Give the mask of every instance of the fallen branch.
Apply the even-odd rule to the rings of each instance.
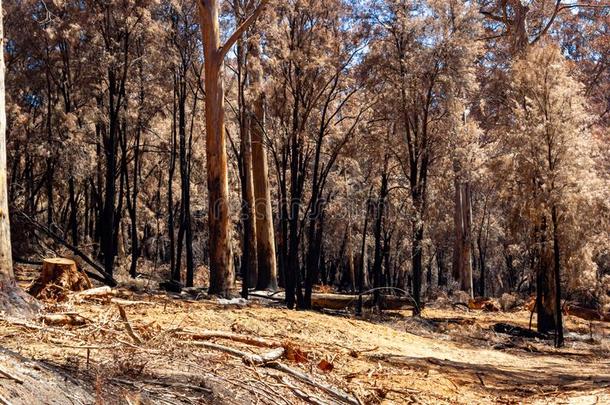
[[[281,344],[276,342],[266,340],[261,338],[236,334],[231,332],[217,331],[213,331],[195,332],[187,330],[178,333],[177,334],[186,336],[197,341],[215,339],[223,339],[247,344],[259,347],[274,348],[281,346]]]
[[[297,387],[291,384],[286,377],[281,377],[276,376],[279,381],[284,385],[290,388],[294,393],[297,397],[315,405],[326,405],[326,403],[320,399],[301,390]]]
[[[208,342],[197,341],[190,344],[220,351],[241,358],[244,363],[250,365],[256,365],[260,366],[278,360],[284,355],[285,351],[283,347],[276,348],[268,352],[259,355],[249,353],[230,347]]]
[[[110,301],[112,303],[123,306],[147,305],[149,305],[153,306],[157,304],[155,302],[147,301],[134,301],[118,298],[111,298]]]
[[[63,314],[46,314],[41,316],[40,320],[44,322],[45,324],[55,326],[82,326],[87,323],[87,319],[78,314],[72,313],[67,313]]]
[[[71,296],[74,298],[95,298],[106,297],[112,295],[114,295],[111,287],[107,286],[103,286],[101,287],[88,289],[74,294]]]
[[[324,382],[315,381],[312,377],[298,370],[292,368],[279,362],[268,363],[268,367],[270,367],[283,372],[325,392],[336,399],[349,404],[360,405],[360,401],[351,395],[338,388],[336,388]]]
[[[56,241],[70,250],[82,259],[100,274],[101,276],[86,270],[83,271],[90,277],[113,287],[117,285],[116,281],[110,274],[106,273],[102,266],[97,263],[78,248],[69,243],[46,226],[41,224],[24,213],[22,212],[17,213],[33,226],[49,236]]]
[[[127,317],[126,313],[124,309],[121,305],[117,304],[121,319],[122,319],[125,325],[125,328],[128,334],[136,344],[140,345],[144,342],[143,341],[136,333],[133,329]]]
[[[1,395],[0,396],[0,405],[11,405],[13,404]]]
[[[495,323],[492,328],[496,333],[501,333],[519,337],[530,338],[546,339],[550,339],[549,335],[514,325],[503,323]]]
[[[175,388],[188,389],[194,391],[203,392],[209,394],[213,392],[212,390],[208,388],[190,384],[175,382],[168,382],[156,380],[149,380],[133,381],[122,379],[117,378],[113,378],[111,381],[126,385],[129,385],[138,388],[137,383],[151,385],[155,385],[163,387]]]
[[[0,367],[0,377],[3,377],[14,381],[18,383],[19,384],[23,384],[24,381],[18,377],[17,377]]]
[[[360,401],[356,398],[340,389],[323,382],[316,381],[310,376],[298,370],[292,368],[278,361],[285,353],[285,349],[282,347],[274,349],[262,355],[250,354],[234,348],[204,341],[189,342],[198,346],[216,350],[241,358],[246,364],[263,366],[275,369],[286,373],[297,379],[321,390],[325,392],[334,398],[346,403],[356,405],[360,405]]]

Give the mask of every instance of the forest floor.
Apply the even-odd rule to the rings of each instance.
[[[496,333],[489,328],[495,323],[502,322],[528,327],[530,315],[527,311],[489,313],[457,309],[444,305],[428,305],[421,319],[412,318],[409,311],[389,311],[382,314],[367,313],[361,320],[349,314],[328,314],[311,311],[290,311],[269,300],[225,301],[159,292],[140,292],[118,287],[111,296],[91,299],[72,297],[66,302],[45,302],[45,314],[79,314],[82,325],[53,326],[39,319],[25,322],[0,317],[0,401],[14,404],[63,403],[135,404],[140,403],[191,404],[223,404],[378,403],[397,404],[560,403],[581,404],[610,403],[610,328],[605,324],[566,317],[566,347],[554,349],[551,341],[518,338]],[[288,350],[280,364],[305,374],[318,383],[318,388],[270,364],[257,366],[245,364],[240,355],[222,350],[228,347],[244,352],[267,353],[269,349],[224,339],[198,341],[196,336],[207,331],[223,331],[277,343]],[[49,391],[34,391],[34,380],[51,380]],[[326,386],[347,396],[344,402],[319,386]],[[125,310],[128,323],[120,316],[119,306]],[[51,389],[63,391],[63,399]]]

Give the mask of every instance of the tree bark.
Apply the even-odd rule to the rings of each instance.
[[[536,300],[537,322],[537,331],[543,333],[548,333],[555,330],[556,326],[555,318],[556,300],[556,296],[554,274],[552,270],[552,263],[553,259],[551,249],[549,249],[548,237],[547,233],[548,229],[545,216],[541,229],[539,230],[540,244],[540,248],[538,254],[539,257],[537,271],[537,293]]]
[[[226,142],[224,122],[224,91],[223,56],[221,51],[219,13],[219,2],[215,0],[203,0],[198,3],[204,49],[204,56],[206,119],[206,147],[209,214],[210,279],[209,293],[226,297],[230,296],[230,291],[234,283],[234,274],[230,236],[228,197],[228,183]]]
[[[254,109],[250,125],[252,153],[252,167],[255,202],[254,206],[256,219],[256,238],[258,277],[256,288],[260,290],[268,290],[275,291],[278,287],[275,240],[273,226],[273,219],[269,178],[268,160],[264,145],[265,105],[265,96],[261,92],[254,102]],[[261,78],[259,72],[252,72],[252,85],[260,88]],[[253,59],[259,57],[259,47],[256,43],[252,48],[250,54]]]
[[[374,279],[373,283],[375,302],[376,307],[380,304],[381,294],[379,288],[381,287],[382,269],[382,231],[384,214],[385,202],[388,191],[388,161],[386,157],[381,178],[381,186],[377,203],[376,209],[375,226],[374,231],[375,245],[374,252],[373,275]]]
[[[455,203],[454,214],[455,236],[454,252],[453,275],[458,280],[461,290],[465,291],[472,297],[474,296],[473,287],[471,246],[471,229],[472,225],[471,214],[471,205],[470,188],[469,184],[460,182],[456,174],[455,185]]]
[[[258,273],[256,239],[255,205],[253,177],[253,166],[250,124],[251,118],[246,100],[245,89],[249,80],[246,61],[247,55],[242,34],[237,43],[238,103],[240,138],[240,148],[239,159],[241,190],[241,208],[243,231],[241,266],[242,282],[242,297],[247,299],[249,287],[255,287],[257,283]],[[236,11],[236,21],[240,21],[238,8]]]
[[[9,314],[27,316],[31,315],[36,307],[20,288],[16,284],[13,271],[10,230],[9,210],[8,203],[6,145],[6,133],[5,93],[4,74],[5,70],[4,59],[4,48],[2,45],[0,48],[0,310],[4,311]],[[0,38],[4,38],[3,23],[0,17]],[[0,0],[0,11],[2,11],[2,1]]]
[[[562,347],[564,342],[562,313],[561,302],[561,278],[560,257],[559,234],[558,228],[559,224],[556,205],[553,205],[551,214],[553,227],[553,242],[554,262],[554,266],[555,296],[555,347]]]
[[[204,50],[205,97],[206,109],[206,147],[209,211],[210,283],[208,293],[228,297],[234,282],[234,273],[230,235],[228,192],[228,183],[226,141],[224,122],[224,57],[226,53],[262,10],[265,0],[258,6],[251,16],[242,23],[223,45],[220,39],[220,26],[219,17],[220,5],[218,0],[202,0],[197,2]]]

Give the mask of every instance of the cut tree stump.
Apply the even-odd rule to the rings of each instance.
[[[39,277],[33,282],[28,291],[28,293],[37,298],[44,299],[52,299],[62,301],[68,298],[68,292],[73,291],[78,292],[92,288],[92,285],[88,277],[84,273],[79,271],[75,261],[67,258],[50,258],[44,259]]]

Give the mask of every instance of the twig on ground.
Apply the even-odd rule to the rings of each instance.
[[[141,338],[136,334],[131,325],[127,317],[126,313],[124,309],[121,305],[117,304],[118,309],[122,320],[124,321],[126,331],[136,344],[141,345],[143,342]]]
[[[0,405],[11,405],[13,404],[1,395],[0,396]]]
[[[306,401],[315,405],[326,405],[327,403],[323,401],[319,398],[313,395],[306,393],[290,383],[287,378],[283,377],[275,376],[282,384],[290,388],[294,393],[298,397]]]
[[[14,381],[20,384],[23,384],[24,381],[20,378],[10,373],[2,368],[0,368],[0,377],[3,377]]]
[[[266,365],[267,363],[275,361],[279,359],[284,355],[285,349],[281,346],[261,355],[249,353],[230,347],[208,342],[195,341],[190,343],[195,345],[221,351],[241,358],[245,364],[254,365]]]
[[[322,390],[336,399],[340,400],[345,403],[359,405],[360,401],[356,398],[340,389],[323,382],[316,381],[310,376],[298,370],[292,368],[280,362],[274,362],[272,363],[268,363],[268,367],[284,372],[312,386]]]
[[[208,388],[190,384],[175,382],[170,382],[158,380],[149,380],[151,379],[134,381],[124,379],[114,378],[110,380],[112,381],[126,385],[137,387],[137,384],[157,385],[158,386],[173,388],[189,389],[189,390],[207,393],[212,393],[213,391]]]

